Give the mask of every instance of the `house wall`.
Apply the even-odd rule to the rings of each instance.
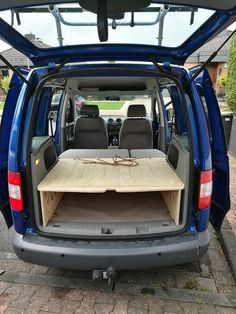
[[[4,93],[2,89],[0,87],[0,98],[3,94],[4,96]],[[0,70],[0,83],[2,79],[2,74]],[[1,97],[0,100],[1,102]]]
[[[224,86],[220,84],[219,83],[219,77],[223,74],[227,72],[227,67],[226,67],[224,62],[214,62],[207,66],[207,69],[211,78],[213,85],[213,87],[215,91],[217,96],[221,97],[224,95],[225,91]],[[186,62],[185,67],[189,69],[197,65],[202,64],[200,63],[187,63]]]

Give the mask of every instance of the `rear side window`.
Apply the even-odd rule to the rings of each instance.
[[[207,103],[205,97],[206,96],[201,96],[201,98],[202,102],[205,115],[207,123],[209,135],[210,137],[210,141],[212,141],[211,125],[209,117]]]
[[[57,118],[58,113],[60,105],[61,97],[62,99],[63,90],[61,89],[55,88],[57,89],[54,89],[51,100],[47,117],[48,117],[48,126],[47,135],[54,137],[55,133]]]

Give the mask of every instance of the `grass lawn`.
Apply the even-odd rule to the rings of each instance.
[[[86,104],[91,104],[91,105],[93,104],[98,106],[99,108],[99,110],[120,110],[124,104],[126,102],[122,101],[90,101]]]
[[[3,110],[4,104],[3,102],[0,102],[0,110]]]

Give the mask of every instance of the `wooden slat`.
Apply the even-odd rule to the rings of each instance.
[[[180,204],[181,192],[180,190],[175,191],[174,190],[170,191],[165,191],[161,192],[162,197],[167,207],[172,218],[175,222],[176,225],[180,225],[179,224]]]
[[[43,225],[46,226],[53,214],[61,200],[64,194],[62,191],[61,193],[55,192],[40,192],[40,197],[41,201],[42,211]]]
[[[185,187],[183,183],[165,159],[155,158],[143,158],[137,160],[139,165],[135,167],[114,166],[97,164],[84,164],[83,160],[60,159],[55,166],[41,182],[38,187],[39,191],[72,192],[102,193],[108,190],[114,190],[118,192],[134,192],[157,191],[182,190]],[[107,159],[105,160],[112,161],[111,159]],[[93,161],[97,159],[89,159]]]

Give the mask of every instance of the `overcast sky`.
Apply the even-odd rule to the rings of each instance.
[[[177,12],[177,13],[168,12],[165,19],[163,45],[170,46],[178,46],[206,20],[214,12],[212,11],[200,9],[195,13],[193,25],[190,25],[190,12],[181,13]],[[54,18],[50,13],[26,14],[20,13],[21,24],[19,27],[16,22],[14,26],[21,34],[32,33],[38,38],[50,46],[58,46],[56,27]],[[146,44],[157,44],[158,30],[158,23],[157,25],[142,27],[144,26],[128,27],[119,26],[114,30],[109,26],[109,42],[141,43]],[[93,43],[99,43],[96,27],[74,27],[62,25],[63,41],[64,45]],[[96,21],[96,15],[91,13],[67,13],[62,16],[70,22]],[[135,15],[135,21],[154,21],[157,16],[157,13],[139,13]],[[10,12],[0,12],[0,16],[10,24]],[[0,40],[0,52],[10,47],[7,44]],[[124,21],[130,21],[130,14],[126,14]],[[232,31],[236,25],[231,27]]]

